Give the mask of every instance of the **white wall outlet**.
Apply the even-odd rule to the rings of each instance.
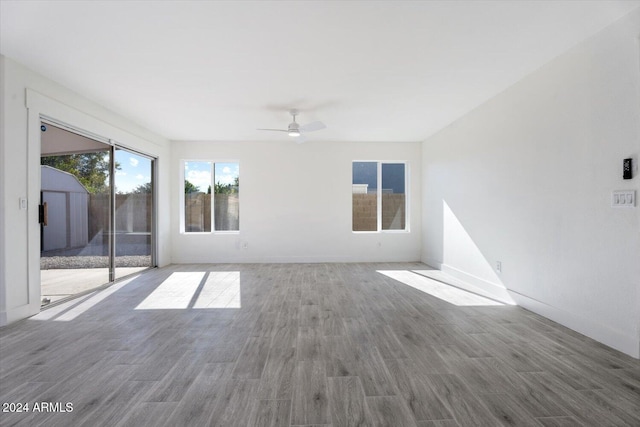
[[[620,190],[612,192],[612,207],[631,207],[631,208],[635,207],[635,190]]]
[[[241,247],[243,250],[247,250],[249,245],[250,244],[246,241],[244,241],[241,243]]]
[[[499,273],[503,272],[502,271],[502,262],[500,261],[496,261],[496,271]]]

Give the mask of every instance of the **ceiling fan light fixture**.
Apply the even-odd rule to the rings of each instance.
[[[300,143],[305,142],[305,137],[308,132],[312,132],[324,129],[327,127],[322,122],[318,121],[314,122],[301,126],[297,123],[296,118],[298,111],[296,110],[290,110],[289,112],[292,117],[292,121],[287,127],[287,129],[274,129],[260,128],[256,130],[269,131],[282,132],[287,133],[288,137],[295,138],[295,142]]]

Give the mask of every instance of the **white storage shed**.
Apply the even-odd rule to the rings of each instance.
[[[42,250],[47,251],[87,246],[88,238],[89,193],[86,189],[74,175],[49,166],[42,165],[41,170],[41,191],[42,203],[47,203],[48,217],[47,225],[42,227]]]

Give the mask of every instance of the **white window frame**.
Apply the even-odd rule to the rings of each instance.
[[[215,177],[215,163],[234,163],[238,164],[238,177],[240,174],[240,160],[226,160],[196,159],[190,158],[192,159],[180,159],[180,179],[179,183],[180,187],[179,193],[180,205],[179,217],[180,225],[180,234],[191,235],[230,234],[240,234],[240,221],[238,225],[238,230],[215,230],[215,218],[214,193],[215,185],[214,181]],[[185,218],[186,214],[185,209],[185,195],[184,191],[185,179],[185,164],[188,162],[207,162],[211,164],[210,174],[211,176],[211,186],[212,196],[210,201],[211,221],[211,231],[191,232],[186,231],[185,226]],[[240,204],[241,195],[238,192],[238,203]]]
[[[410,165],[409,161],[403,160],[353,160],[351,163],[351,174],[352,178],[351,183],[353,186],[353,167],[354,163],[359,163],[363,162],[370,163],[376,163],[377,171],[377,200],[376,204],[377,226],[377,230],[365,231],[353,231],[353,221],[352,219],[351,227],[352,233],[359,234],[386,233],[396,234],[399,233],[410,233],[410,192],[409,171]],[[382,164],[404,164],[405,201],[405,228],[402,230],[382,230]],[[353,198],[352,196],[351,214],[353,217]]]

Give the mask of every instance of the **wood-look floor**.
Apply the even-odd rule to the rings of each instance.
[[[456,306],[381,274],[378,270],[425,270],[423,264],[270,264],[266,265],[180,265],[152,271],[83,298],[43,311],[40,316],[0,329],[0,402],[29,403],[49,402],[73,403],[73,412],[0,413],[0,425],[51,426],[394,426],[444,427],[457,426],[640,426],[640,362],[521,308],[510,306]]]

